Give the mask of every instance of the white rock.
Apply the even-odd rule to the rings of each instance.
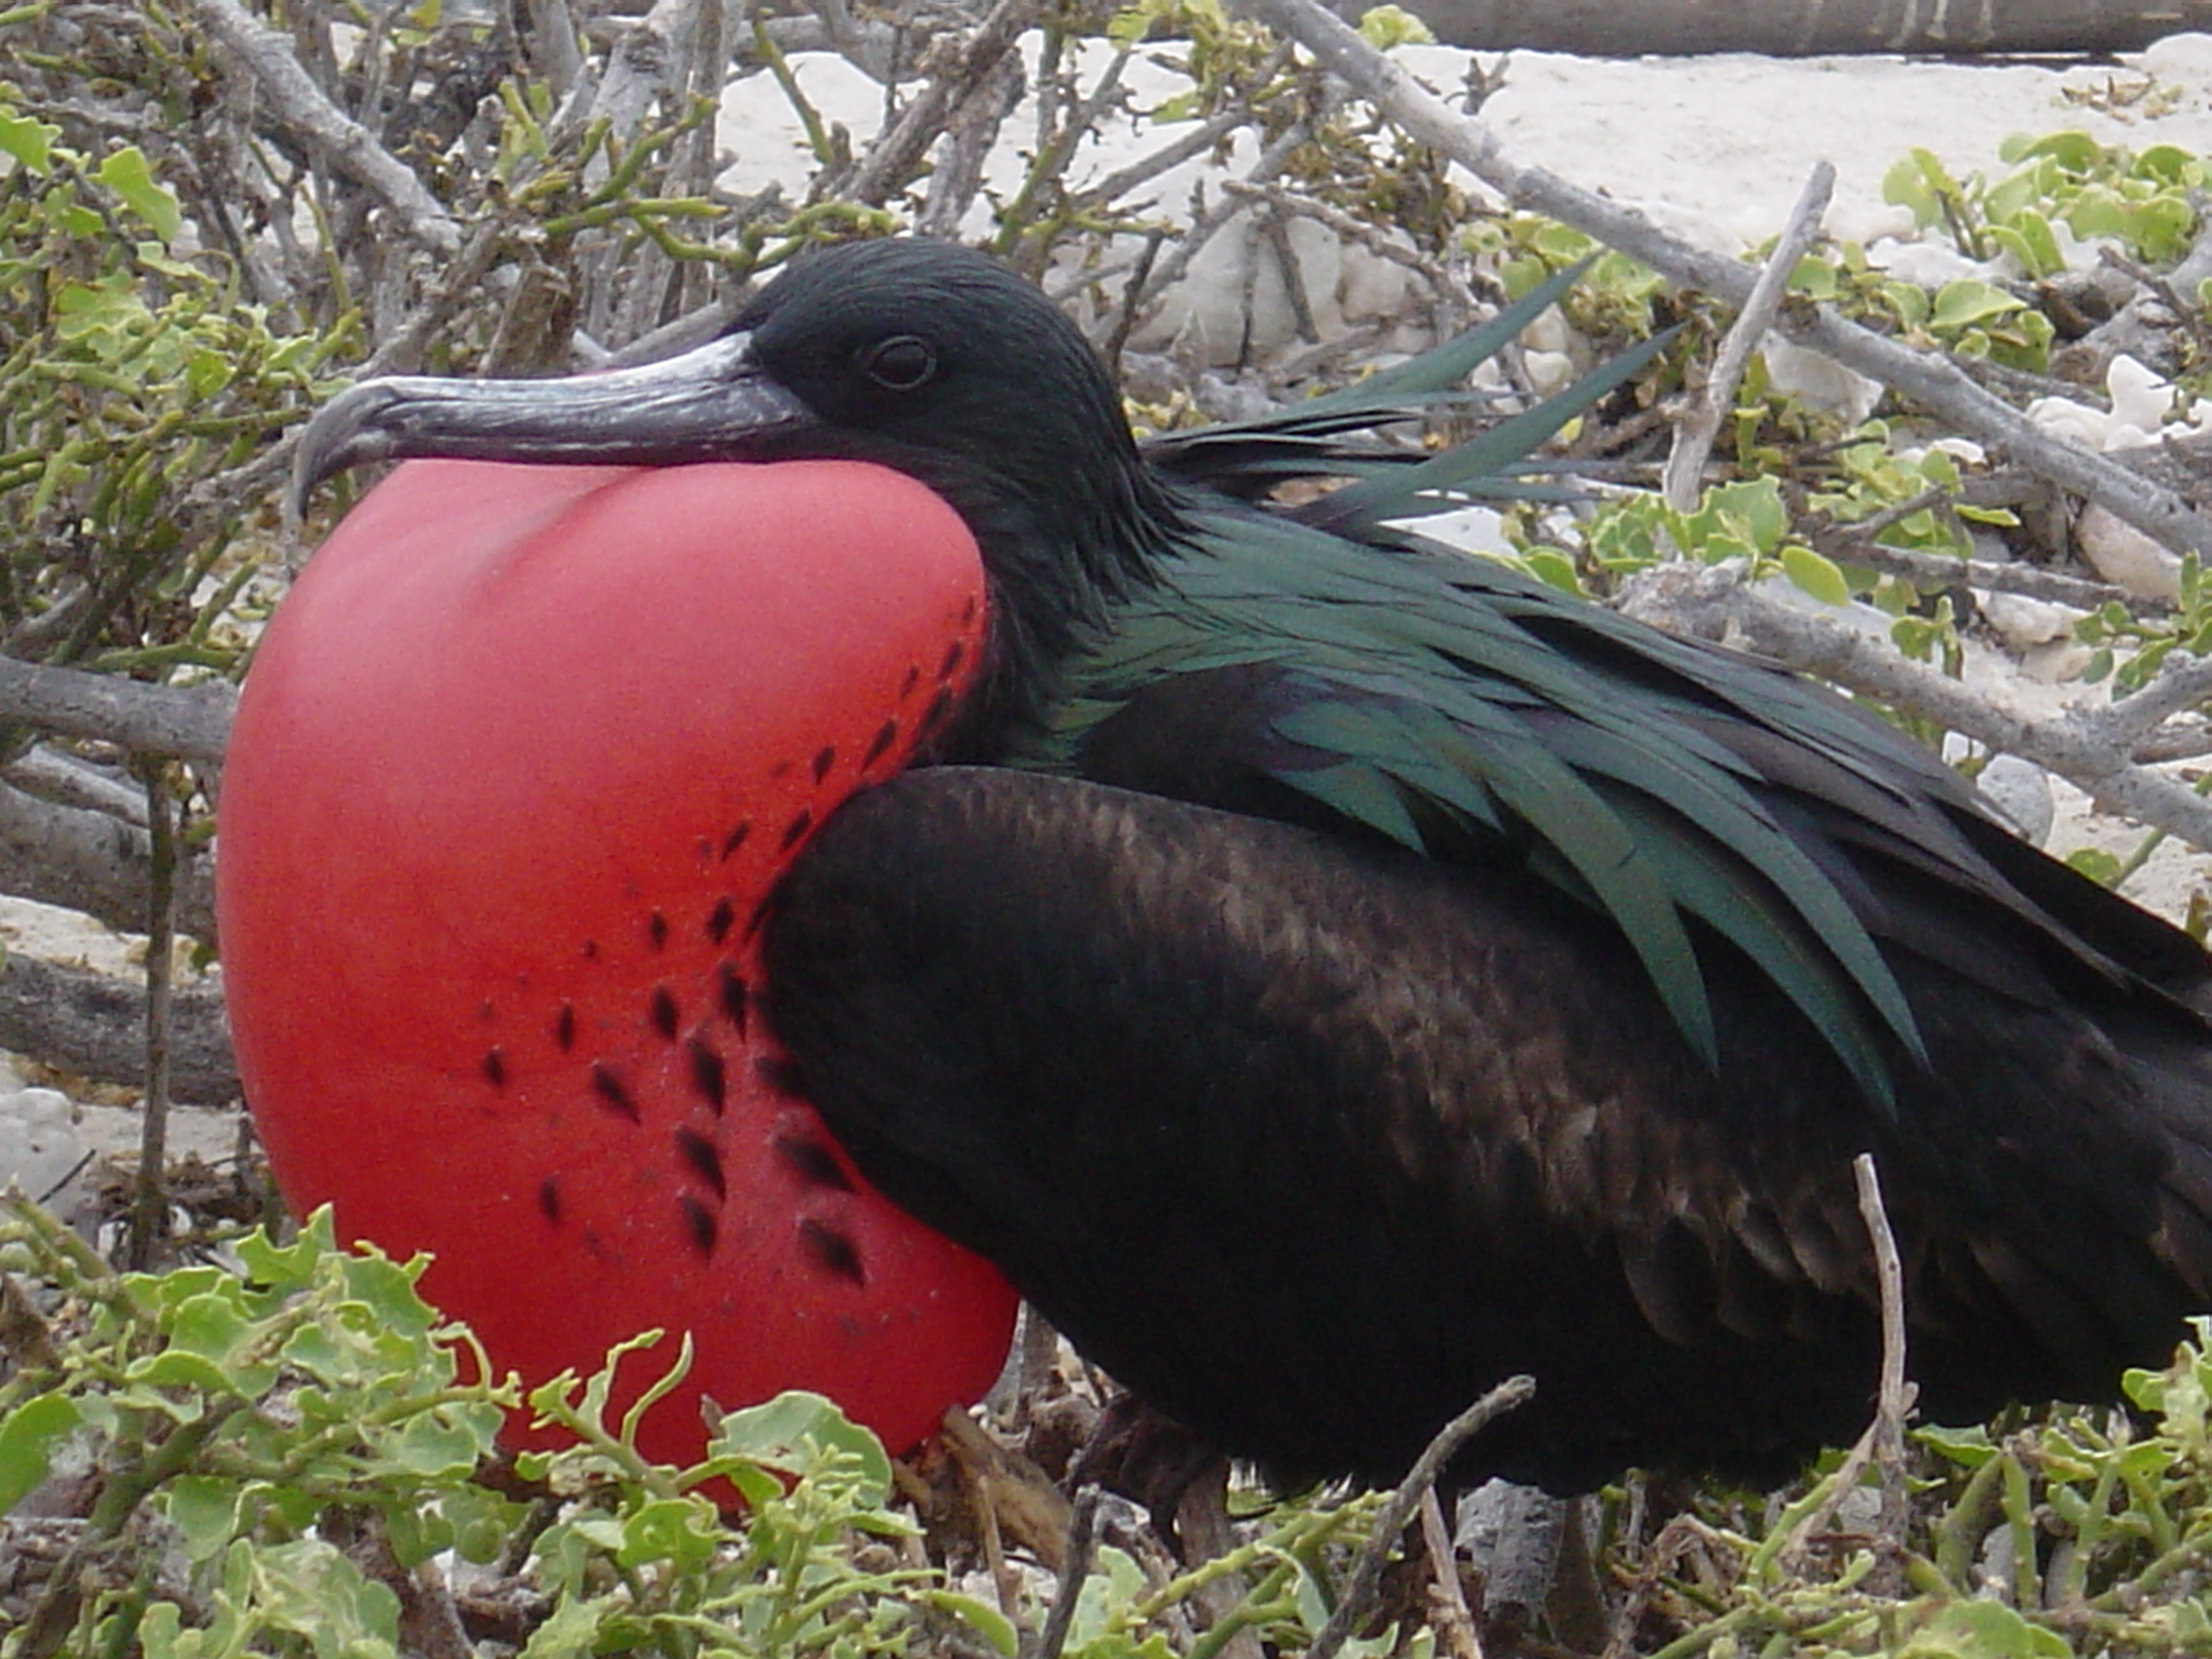
[[[2095,452],[2103,452],[2112,418],[2104,411],[2069,398],[2048,396],[2033,400],[2025,411],[2026,418],[2046,435],[2071,441]]]
[[[1995,262],[1978,262],[1968,258],[1946,243],[1917,240],[1886,240],[1867,248],[1867,263],[1895,277],[1933,290],[1958,279],[1990,281],[2001,273]]]
[[[2075,640],[2055,640],[2030,647],[2020,654],[2018,662],[2021,673],[2037,684],[2055,687],[2077,682],[2086,672],[2094,654],[2090,647]]]
[[[1972,440],[1962,437],[1940,437],[1927,444],[1923,453],[1932,452],[1943,453],[1972,465],[1981,464],[1986,459],[1986,451],[1982,445]]]
[[[2055,811],[2049,777],[2043,767],[2014,756],[2001,754],[1992,757],[1977,780],[1982,793],[2028,842],[2041,846],[2050,834]]]
[[[2116,356],[2108,368],[2106,384],[2113,402],[2112,419],[2115,426],[2134,426],[2142,435],[2156,433],[2163,426],[2172,399],[2172,384],[2132,356],[2124,353]],[[2107,448],[2125,447],[2117,434],[2108,439]],[[2128,441],[2146,442],[2145,435]]]
[[[1548,397],[1567,388],[1576,378],[1575,366],[1571,357],[1563,351],[1528,350],[1524,357],[1525,368],[1532,389],[1541,397]]]
[[[2089,503],[2083,510],[2076,526],[2076,539],[2083,553],[2103,579],[2139,596],[2174,602],[2180,599],[2181,559],[2097,503]]]
[[[1573,335],[1561,310],[1556,305],[1547,308],[1529,323],[1520,336],[1521,344],[1529,350],[1564,354],[1569,351]]]
[[[1880,400],[1884,389],[1880,384],[1819,353],[1799,348],[1777,334],[1769,336],[1761,348],[1774,390],[1798,397],[1812,407],[1834,413],[1853,425],[1867,420]]]
[[[1460,509],[1404,522],[1408,528],[1424,536],[1469,553],[1504,553],[1513,550],[1503,532],[1503,519],[1495,509],[1486,506],[1471,506]]]
[[[2009,646],[2018,651],[2055,640],[2073,638],[2074,627],[2083,612],[2064,606],[2008,593],[1991,593],[1980,597],[1980,610]]]
[[[2201,84],[2212,83],[2212,34],[2186,32],[2167,36],[2156,42],[2134,56],[2135,63],[2147,74],[2157,80]]]
[[[87,1155],[88,1145],[78,1131],[76,1109],[64,1094],[50,1088],[30,1087],[0,1096],[0,1190],[13,1184],[34,1198],[44,1198],[66,1179]]]

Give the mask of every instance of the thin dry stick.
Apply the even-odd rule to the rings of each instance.
[[[1679,511],[1693,511],[1698,502],[1704,466],[1726,418],[1733,411],[1735,395],[1747,365],[1770,327],[1795,269],[1818,236],[1836,182],[1834,166],[1824,160],[1816,165],[1750,295],[1722,342],[1707,386],[1678,426],[1663,475],[1662,489],[1669,505]]]
[[[410,238],[439,254],[450,255],[461,245],[462,230],[413,171],[385,149],[374,135],[332,103],[302,66],[290,44],[232,0],[192,0],[192,10],[203,25],[250,75],[261,91],[260,113],[292,138],[327,158],[331,166],[376,195]]]
[[[1393,1548],[1413,1518],[1424,1494],[1431,1490],[1449,1462],[1473,1436],[1498,1417],[1525,1404],[1536,1390],[1535,1381],[1526,1375],[1508,1378],[1445,1425],[1428,1444],[1382,1512],[1339,1604],[1308,1652],[1307,1659],[1333,1659],[1377,1603],[1384,1567]]]
[[[1868,1231],[1876,1267],[1882,1336],[1882,1351],[1874,1418],[1828,1482],[1827,1496],[1800,1521],[1779,1554],[1784,1563],[1797,1559],[1812,1537],[1827,1526],[1846,1495],[1856,1489],[1868,1462],[1874,1462],[1881,1482],[1880,1535],[1894,1541],[1901,1539],[1905,1509],[1903,1486],[1903,1427],[1912,1406],[1914,1390],[1905,1379],[1906,1336],[1901,1263],[1888,1220],[1872,1155],[1861,1154],[1854,1161],[1853,1168],[1862,1216]]]
[[[1730,642],[1943,726],[1997,750],[2036,762],[2067,779],[2104,806],[2166,830],[2197,847],[2212,851],[2212,803],[2173,778],[2131,762],[2127,756],[2146,736],[2131,729],[2139,715],[2111,719],[2113,710],[2076,711],[2046,719],[1995,704],[1947,676],[1901,657],[1888,645],[1765,597],[1724,568],[1674,565],[1641,572],[1624,585],[1624,611],[1680,632]],[[2161,704],[2180,694],[2206,695],[2193,658],[2180,671],[2190,677],[2157,692]]]
[[[1816,531],[1811,539],[1821,551],[1835,559],[1902,577],[1924,586],[1948,587],[1963,585],[1994,593],[2010,594],[2088,611],[2117,601],[2146,615],[2171,614],[2172,606],[2132,594],[2116,585],[2093,581],[2025,563],[2005,563],[1901,548],[1874,540],[1871,519]],[[1916,499],[1911,511],[1947,503],[1951,491],[1936,489]]]
[[[145,973],[146,997],[146,1081],[139,1163],[129,1245],[129,1265],[136,1272],[151,1268],[157,1245],[166,1230],[166,1151],[169,1088],[176,838],[168,791],[168,762],[150,757],[138,767],[146,788],[151,848]]]
[[[1455,1546],[1433,1486],[1421,1495],[1419,1521],[1435,1585],[1437,1625],[1441,1627],[1447,1650],[1456,1659],[1484,1659],[1483,1648],[1460,1584]]]
[[[1877,1269],[1882,1331],[1882,1358],[1871,1448],[1881,1481],[1883,1536],[1895,1539],[1899,1535],[1905,1513],[1903,1479],[1904,1426],[1913,1400],[1905,1373],[1907,1341],[1901,1262],[1886,1210],[1873,1155],[1860,1154],[1853,1164],[1862,1216],[1868,1231]]]
[[[1088,1487],[1077,1497],[1065,1554],[1051,1608],[1031,1659],[1058,1659],[1065,1645],[1083,1587],[1092,1560],[1100,1496],[1097,1488]]]
[[[995,65],[1012,50],[1042,10],[1040,0],[998,0],[965,42],[953,50],[897,120],[850,173],[831,187],[837,195],[876,206],[913,176],[929,147],[948,124],[955,105],[981,88]]]

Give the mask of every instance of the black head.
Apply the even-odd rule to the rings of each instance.
[[[746,308],[723,336],[691,353],[645,368],[557,381],[483,382],[408,379],[364,383],[331,403],[309,427],[299,458],[303,487],[363,459],[436,456],[587,463],[830,458],[870,460],[911,474],[944,497],[967,520],[982,551],[993,597],[992,664],[969,717],[955,729],[954,750],[971,757],[990,749],[1051,695],[1055,670],[1115,595],[1143,580],[1177,532],[1171,497],[1139,458],[1113,387],[1082,333],[1039,292],[988,256],[947,242],[901,240],[842,244],[803,258]]]
[[[963,472],[1032,498],[1064,499],[1071,485],[1106,490],[1140,464],[1115,390],[1081,332],[1034,288],[987,255],[947,242],[904,240],[843,244],[802,259],[746,308],[732,329],[750,335],[753,364],[803,402],[835,437],[871,458],[911,457],[914,470]]]

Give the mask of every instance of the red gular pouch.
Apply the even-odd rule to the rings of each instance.
[[[221,795],[218,912],[227,991],[246,1094],[284,1196],[296,1211],[334,1204],[340,1236],[434,1256],[422,1290],[529,1382],[599,1370],[609,1347],[650,1327],[692,1336],[691,1373],[646,1419],[641,1448],[656,1461],[690,1462],[702,1452],[701,1397],[734,1408],[793,1388],[817,1389],[900,1450],[989,1387],[1005,1354],[1016,1298],[993,1268],[909,1218],[871,1189],[829,1136],[758,1012],[758,932],[779,877],[840,801],[896,771],[975,677],[986,620],[983,571],[970,532],[942,500],[902,473],[843,461],[631,468],[427,461],[402,465],[343,521],[285,600],[258,647],[238,716]],[[624,1363],[615,1412],[668,1368],[673,1341]]]

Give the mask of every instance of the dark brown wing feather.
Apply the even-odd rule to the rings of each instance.
[[[1302,1472],[1397,1473],[1446,1417],[1512,1371],[1538,1377],[1537,1401],[1488,1432],[1467,1466],[1576,1490],[1639,1462],[1771,1474],[1863,1426],[1877,1359],[1871,1265],[1847,1165],[1859,1150],[1878,1154],[1908,1272],[1913,1371],[1936,1419],[1979,1418],[2009,1398],[2110,1398],[2121,1366],[2159,1361],[2205,1292],[2212,1193],[2202,1056],[2172,1035],[2005,996],[1910,954],[1898,958],[1935,1064],[1902,1070],[1896,1117],[1879,1114],[1795,1010],[1754,975],[1716,986],[1727,1076],[1694,1059],[1627,945],[1589,911],[1508,871],[1445,867],[1391,848],[1048,775],[948,768],[908,775],[855,800],[828,827],[786,885],[768,941],[773,1018],[836,1134],[893,1198],[994,1259],[1083,1349],[1156,1404],[1238,1453]]]

